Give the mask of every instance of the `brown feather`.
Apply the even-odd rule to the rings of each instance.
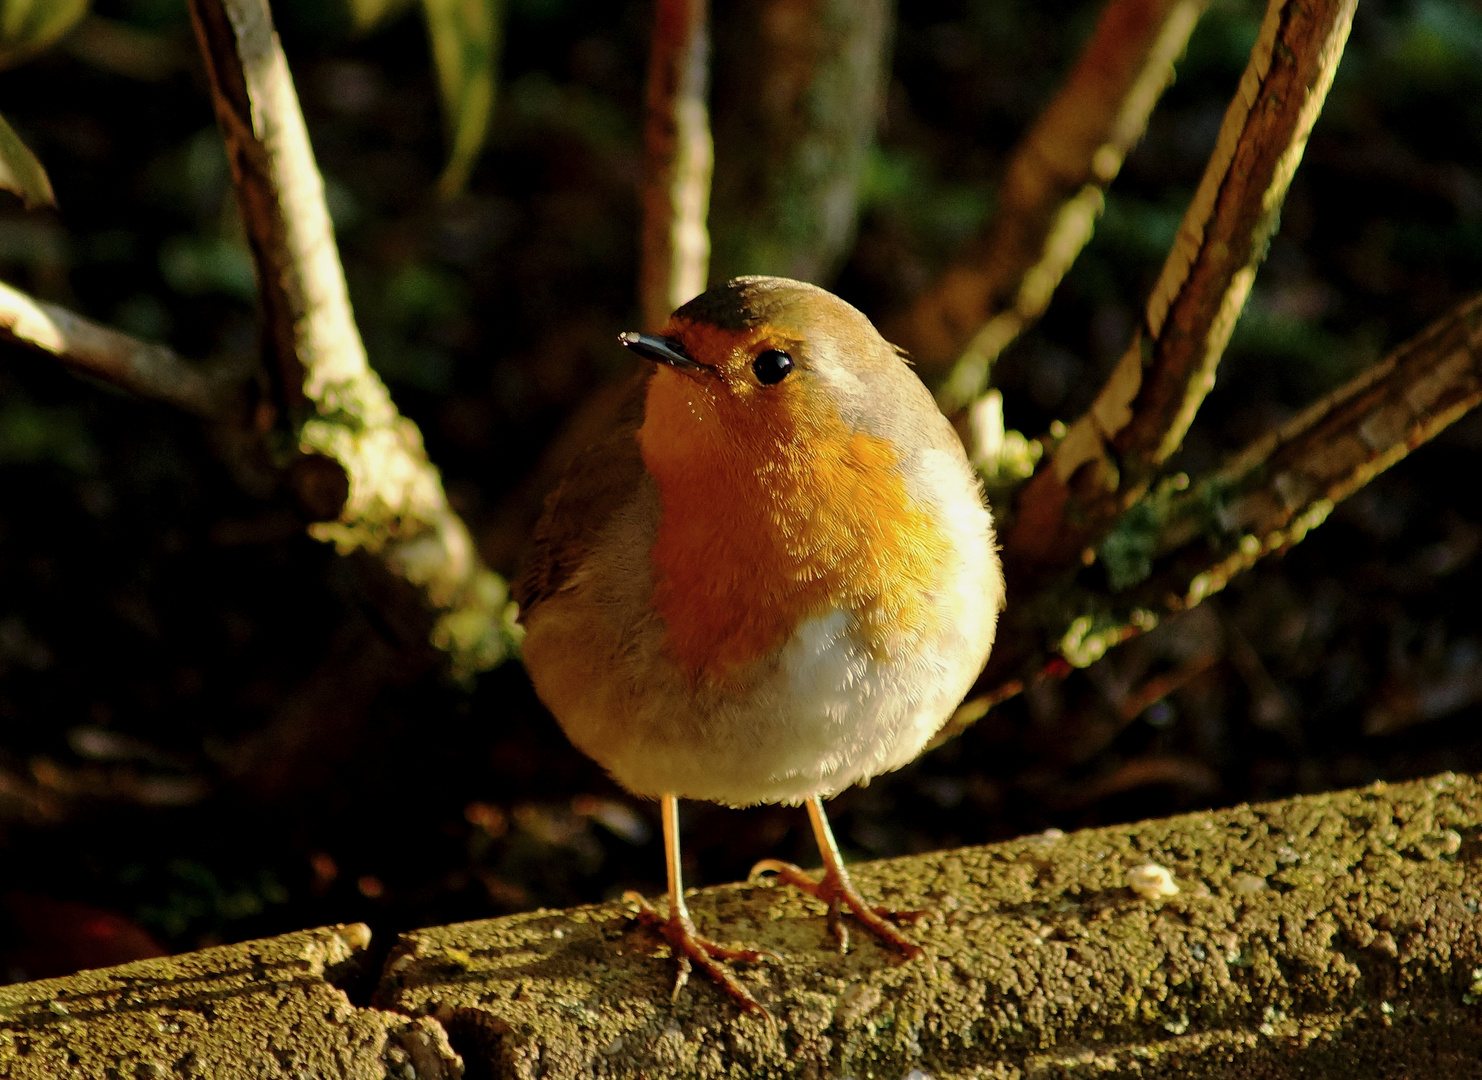
[[[635,435],[643,419],[645,376],[636,380],[618,411],[613,429],[603,438],[580,453],[545,502],[545,510],[535,528],[530,555],[512,590],[523,622],[538,605],[561,590],[585,560],[600,529],[632,495],[643,474],[643,465]]]

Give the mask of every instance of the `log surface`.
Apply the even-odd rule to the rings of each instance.
[[[848,955],[837,952],[820,905],[784,885],[735,885],[697,891],[689,903],[703,934],[777,950],[783,962],[742,967],[739,975],[771,1012],[773,1023],[745,1014],[699,976],[671,998],[675,971],[663,943],[617,903],[530,914],[406,933],[386,957],[372,1002],[357,1006],[339,989],[369,937],[362,928],[331,928],[0,990],[0,1076],[445,1077],[483,1077],[905,1077],[917,1070],[938,1080],[972,1077],[1482,1077],[1482,781],[1448,774],[1425,780],[860,865],[856,883],[881,904],[931,912],[914,930],[931,962],[902,962],[856,929]],[[1167,869],[1179,891],[1160,897],[1136,871],[1151,864]]]

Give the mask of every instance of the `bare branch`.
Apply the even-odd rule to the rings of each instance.
[[[670,312],[705,289],[711,245],[706,225],[713,158],[707,104],[709,45],[706,0],[657,0],[648,80],[644,154],[642,249],[640,273],[640,305],[645,328],[658,329],[668,318]]]
[[[311,535],[334,544],[342,554],[365,551],[395,578],[411,586],[434,622],[432,643],[449,654],[455,672],[468,673],[490,667],[508,653],[512,620],[504,582],[483,566],[464,523],[449,506],[436,469],[428,462],[418,428],[399,414],[383,383],[370,368],[354,321],[323,192],[289,70],[264,0],[191,0],[191,13],[207,67],[258,276],[260,297],[278,398],[298,438],[298,451],[319,467],[296,470],[315,488],[313,502],[327,505],[331,519],[310,526]]]
[[[92,322],[61,307],[42,302],[0,282],[0,338],[47,353],[71,369],[119,387],[145,399],[161,402],[203,419],[216,419],[220,414],[224,396],[205,373],[183,360],[169,347],[144,342]]]
[[[1160,561],[1206,566],[1197,575],[1179,574],[1189,582],[1185,590],[1164,600],[1173,612],[1194,605],[1223,588],[1233,576],[1270,553],[1285,549],[1326,518],[1334,506],[1482,403],[1482,296],[1474,297],[1380,363],[1246,449],[1216,475],[1171,501],[1155,552]],[[1137,591],[1150,600],[1160,595],[1160,582],[1154,578]],[[1210,523],[1217,529],[1217,543],[1209,542]]]
[[[890,0],[748,0],[721,8],[722,28],[716,39],[717,163],[712,216],[715,277],[764,272],[826,284],[847,255],[855,233],[860,191],[888,85],[893,18]]]
[[[1154,105],[1174,76],[1174,65],[1206,5],[1206,0],[1111,0],[1069,79],[1013,153],[1004,178],[998,210],[989,227],[889,330],[889,336],[909,350],[924,372],[939,371],[954,360],[958,361],[938,396],[946,412],[959,411],[981,392],[994,359],[1019,333],[1042,314],[1058,284],[1091,235],[1104,204],[1102,195],[1143,133]]]
[[[1020,569],[1051,570],[1073,565],[1145,491],[1156,470],[1175,451],[1213,381],[1216,368],[1278,222],[1281,206],[1342,54],[1357,0],[1272,0],[1241,85],[1227,111],[1216,147],[1146,308],[1145,323],[1088,413],[1073,424],[1021,495],[1016,523],[1005,541],[1006,558]]]
[[[1037,678],[1058,677],[1096,661],[1110,648],[1157,625],[1162,617],[1196,606],[1267,555],[1284,551],[1325,520],[1337,504],[1482,403],[1482,294],[1465,302],[1381,362],[1316,403],[1283,426],[1255,441],[1215,474],[1185,491],[1173,485],[1149,498],[1139,525],[1126,518],[1115,533],[1126,559],[1146,558],[1140,582],[1111,596],[1072,585],[1007,613],[1016,623],[1004,631],[979,687],[937,739],[950,737]]]

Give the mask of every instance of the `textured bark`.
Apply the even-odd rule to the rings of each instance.
[[[771,1011],[772,1023],[746,1014],[700,977],[671,997],[674,968],[658,938],[617,904],[532,913],[405,934],[385,962],[375,1008],[354,1007],[338,989],[365,928],[315,931],[0,990],[0,1075],[30,1080],[61,1076],[364,1077],[457,1077],[456,1048],[471,1078],[903,1077],[916,1068],[939,1080],[1023,1076],[1164,1078],[1482,1076],[1482,782],[1449,774],[1421,781],[947,852],[857,867],[865,895],[930,912],[915,932],[931,959],[908,963],[859,934],[850,955],[836,953],[820,905],[785,887],[736,885],[697,891],[690,903],[704,933],[775,948],[785,959],[740,973]]]
[[[505,583],[483,565],[465,525],[449,505],[437,471],[427,458],[419,429],[398,412],[383,383],[370,368],[352,313],[323,192],[289,70],[264,0],[192,0],[191,7],[256,268],[273,395],[296,439],[299,458],[289,473],[300,497],[321,518],[309,531],[345,554],[364,552],[400,586],[383,595],[394,606],[408,598],[420,611],[397,621],[429,623],[424,636],[449,657],[454,673],[464,675],[491,667],[508,654],[514,626]]]
[[[1175,451],[1214,380],[1215,370],[1279,220],[1282,202],[1330,86],[1349,31],[1356,0],[1272,0],[1240,87],[1226,114],[1217,145],[1146,308],[1144,324],[1088,413],[1072,424],[1020,496],[1016,521],[1005,538],[1005,561],[1020,580],[1074,565],[1145,492],[1155,472]]]
[[[938,395],[946,412],[957,412],[982,392],[994,359],[1022,330],[1042,314],[1058,284],[1090,236],[1104,205],[1103,193],[1144,131],[1151,111],[1174,76],[1174,65],[1206,5],[1205,0],[1111,0],[1068,80],[1012,154],[1000,191],[998,210],[986,230],[903,315],[887,323],[887,336],[907,349],[927,376],[957,362]]]
[[[747,0],[729,7],[726,21],[717,34],[716,113],[718,117],[715,187],[712,198],[713,280],[722,280],[740,274],[773,274],[826,284],[846,255],[855,231],[860,187],[882,106],[889,67],[892,18],[889,0]]]
[[[642,244],[640,275],[640,303],[645,330],[659,330],[673,310],[705,290],[710,246],[706,223],[713,157],[707,105],[709,46],[707,19],[708,0],[657,0],[655,10],[645,115]]]

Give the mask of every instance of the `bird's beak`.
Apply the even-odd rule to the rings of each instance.
[[[647,359],[672,367],[682,372],[698,372],[713,373],[714,369],[709,365],[696,361],[685,353],[681,344],[673,339],[654,336],[632,331],[620,333],[619,338],[621,343]]]

